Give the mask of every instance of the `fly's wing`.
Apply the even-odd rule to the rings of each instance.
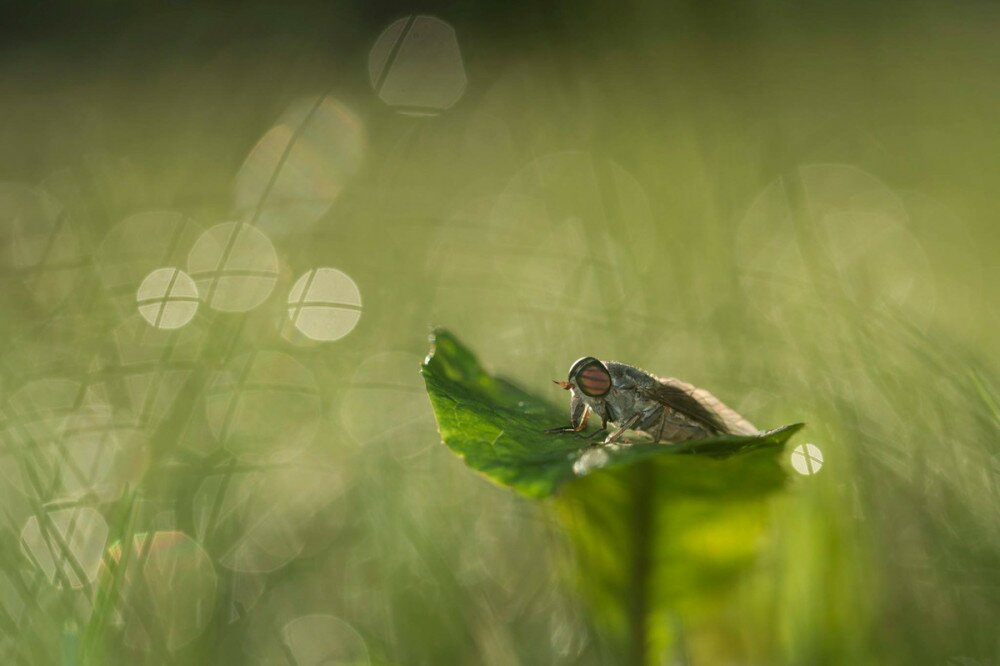
[[[727,429],[721,418],[710,409],[703,405],[688,391],[668,381],[658,380],[646,386],[638,387],[640,394],[647,399],[661,404],[680,414],[703,427],[709,435],[726,433]]]
[[[678,411],[719,433],[754,435],[760,432],[748,420],[723,403],[708,391],[673,378],[659,378],[657,384],[648,389],[651,393],[649,397]]]

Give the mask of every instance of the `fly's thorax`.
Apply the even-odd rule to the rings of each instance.
[[[576,393],[596,416],[615,424],[642,410],[638,404],[637,395],[633,389],[620,389],[613,386],[609,392],[603,397],[592,397],[580,392]]]
[[[646,402],[632,386],[619,388],[613,391],[609,395],[609,404],[615,417],[616,422],[627,419],[643,410],[645,406],[643,403]]]
[[[620,388],[626,388],[638,386],[650,385],[658,380],[657,377],[637,367],[623,363],[614,361],[610,361],[605,364],[612,377],[614,385]]]

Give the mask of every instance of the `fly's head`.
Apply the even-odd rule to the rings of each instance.
[[[593,357],[585,357],[574,362],[569,371],[567,381],[555,381],[561,388],[572,391],[576,394],[581,394],[583,398],[589,402],[602,402],[610,392],[612,387],[612,379],[606,364]]]

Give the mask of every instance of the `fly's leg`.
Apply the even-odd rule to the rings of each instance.
[[[667,412],[666,408],[661,408],[661,413],[657,429],[655,433],[649,433],[652,435],[654,444],[658,444],[662,440],[667,421]]]
[[[590,413],[589,407],[584,406],[581,414],[577,423],[572,423],[568,426],[550,428],[543,431],[546,434],[573,433],[580,433],[586,426]],[[571,421],[576,421],[576,413],[571,416]]]
[[[589,435],[584,435],[579,432],[584,428],[571,426],[560,426],[558,427],[548,428],[541,431],[545,434],[562,434],[566,433],[571,434],[575,434],[580,437],[589,437]]]
[[[606,444],[610,444],[615,442],[622,437],[627,430],[631,429],[641,421],[642,414],[638,413],[621,422],[620,426],[606,437],[603,443]]]
[[[608,424],[609,418],[606,412],[602,417],[601,428],[597,431],[586,437],[590,440],[595,441],[601,439],[607,432],[608,428]]]

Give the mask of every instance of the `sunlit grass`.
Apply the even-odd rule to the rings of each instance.
[[[838,8],[836,20],[779,18],[764,3],[753,17],[647,3],[612,21],[587,6],[546,22],[545,14],[498,19],[497,10],[449,15],[463,59],[458,70],[451,47],[410,53],[389,34],[399,15],[365,18],[340,7],[291,13],[273,38],[261,39],[250,14],[235,13],[223,35],[208,16],[124,19],[133,30],[76,59],[57,35],[0,55],[3,175],[0,191],[0,430],[3,545],[0,549],[0,655],[17,664],[313,663],[330,654],[360,663],[605,664],[620,659],[582,605],[567,564],[569,548],[544,511],[473,476],[439,441],[417,371],[432,326],[454,329],[496,370],[543,396],[580,355],[617,359],[706,387],[762,428],[805,421],[801,438],[822,450],[822,470],[792,477],[790,492],[776,499],[750,572],[715,598],[657,622],[679,664],[988,664],[997,659],[1000,573],[998,426],[995,156],[1000,138],[990,104],[997,47],[976,7],[928,7],[891,26],[861,7]],[[189,274],[202,297],[195,314],[176,329],[151,327],[141,308],[162,324],[171,311],[170,284],[141,285],[155,270]],[[708,556],[749,523],[719,531],[709,525],[689,546]],[[77,530],[108,528],[97,565]],[[404,79],[442,72],[421,94],[410,98]],[[154,555],[152,534],[196,545]],[[324,290],[311,287],[330,268],[347,277]]]

